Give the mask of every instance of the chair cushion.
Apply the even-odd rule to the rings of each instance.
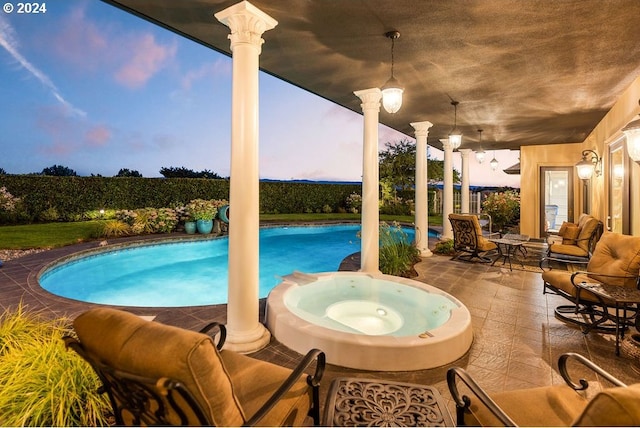
[[[565,221],[564,220],[558,232],[558,235],[562,237],[566,234],[568,225],[569,226],[572,226],[579,227],[577,224]]]
[[[607,388],[593,397],[580,416],[573,421],[572,426],[640,426],[640,384],[635,384],[628,387]]]
[[[569,256],[580,257],[588,257],[588,251],[575,244],[565,244],[563,238],[563,244],[557,244],[555,243],[550,245],[549,248],[550,253],[556,253]]]
[[[254,414],[280,386],[290,374],[292,370],[230,351],[222,350],[220,354],[225,366],[233,380],[234,391],[245,413],[248,417]],[[267,415],[257,423],[261,426],[300,426],[309,425],[305,421],[312,404],[312,389],[306,382],[306,375],[302,375],[297,382],[285,396],[269,411]]]
[[[505,413],[511,417],[518,426],[567,426],[579,416],[587,405],[588,401],[565,384],[556,386],[535,388],[501,392],[496,394],[491,394],[491,397]],[[498,419],[492,414],[477,400],[472,400],[472,405],[470,409],[478,422],[483,426],[502,426]]]
[[[595,233],[599,225],[599,220],[591,216],[586,216],[583,221],[581,217],[582,222],[579,221],[578,225],[580,229],[579,234],[577,238],[577,245],[585,251],[587,252],[590,250],[589,245],[591,236]]]
[[[576,225],[567,225],[563,234],[561,235],[563,239],[562,244],[576,245],[576,241],[580,234],[582,229]]]
[[[634,236],[624,235],[612,232],[605,232],[597,243],[593,254],[587,266],[588,271],[611,275],[632,275],[636,277],[640,274],[640,237]],[[636,280],[632,278],[627,279],[606,277],[595,274],[590,274],[590,277],[597,281],[609,284],[631,287],[636,287]]]
[[[245,420],[239,402],[233,392],[230,379],[212,339],[207,335],[145,320],[128,312],[107,308],[96,308],[83,313],[74,320],[74,329],[89,356],[113,368],[142,376],[154,378],[168,377],[182,382],[195,398],[214,424],[220,426],[240,426]]]
[[[570,272],[558,269],[551,269],[542,273],[542,280],[557,290],[562,291],[575,298],[577,294],[577,288],[571,281],[572,272]],[[595,303],[599,302],[598,298],[592,293],[587,290],[581,290],[580,299],[583,300]],[[584,281],[589,283],[590,279],[587,275],[580,274],[575,277],[576,283]]]

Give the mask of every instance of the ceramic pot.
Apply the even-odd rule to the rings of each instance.
[[[196,221],[197,231],[202,234],[207,234],[211,233],[213,226],[213,220],[205,220],[199,219]]]
[[[188,234],[193,234],[196,232],[197,228],[196,222],[194,221],[186,221],[184,225],[185,229],[185,232]]]

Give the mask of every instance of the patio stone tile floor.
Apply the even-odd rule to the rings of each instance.
[[[321,405],[325,402],[329,384],[333,378],[344,376],[374,378],[431,385],[435,386],[447,401],[451,414],[456,415],[446,384],[446,370],[453,365],[466,368],[486,391],[493,392],[563,383],[556,367],[558,356],[565,352],[579,352],[628,384],[640,382],[640,375],[630,368],[630,360],[614,355],[614,335],[596,333],[582,334],[578,328],[569,326],[554,318],[554,307],[567,302],[557,296],[542,293],[541,273],[515,269],[511,271],[503,266],[450,260],[448,256],[433,255],[417,263],[418,280],[439,288],[453,295],[468,307],[472,315],[474,342],[465,356],[443,367],[416,371],[394,372],[370,372],[328,365],[321,388]],[[0,270],[0,310],[14,308],[21,302],[29,310],[37,310],[50,317],[65,316],[71,318],[96,305],[58,297],[40,289],[37,280],[38,271],[54,260],[82,250],[96,247],[99,243],[91,242],[33,254],[6,262]],[[207,306],[172,308],[150,308],[130,307],[122,308],[140,315],[153,315],[157,321],[195,330],[212,321],[226,322],[226,305]],[[251,356],[292,368],[301,356],[272,338],[270,345]],[[261,320],[264,313],[265,299],[261,299]],[[575,373],[589,373],[579,370]]]

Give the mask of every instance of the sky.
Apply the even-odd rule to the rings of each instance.
[[[161,167],[183,167],[196,171],[208,170],[229,177],[230,153],[231,59],[221,54],[97,0],[47,0],[45,13],[35,14],[17,13],[18,2],[5,2],[0,18],[0,167],[10,174],[38,173],[53,165],[67,166],[81,175],[115,176],[122,167],[138,171],[145,177],[160,177]],[[295,179],[346,181],[361,181],[362,171],[363,117],[358,114],[264,73],[260,73],[259,164],[261,178],[286,180]],[[500,168],[493,172],[488,164],[494,153],[490,151],[482,165],[470,157],[470,184],[479,186],[498,185],[519,186],[520,176],[508,175],[501,170],[518,162],[518,151],[495,151]],[[379,131],[379,148],[384,149],[385,143],[414,139],[381,124]],[[429,153],[432,159],[443,159],[443,151],[430,147]],[[460,154],[454,153],[453,165],[460,172]],[[7,5],[15,6],[9,13]],[[262,36],[268,42],[268,32]]]

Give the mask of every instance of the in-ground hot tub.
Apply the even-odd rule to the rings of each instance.
[[[357,369],[380,371],[400,371],[426,369],[441,366],[454,361],[463,356],[470,348],[473,338],[470,313],[466,307],[454,297],[432,286],[409,279],[380,274],[375,275],[357,272],[333,272],[313,275],[294,273],[285,277],[268,295],[266,319],[268,328],[278,341],[302,354],[313,348],[325,351],[329,363]]]

